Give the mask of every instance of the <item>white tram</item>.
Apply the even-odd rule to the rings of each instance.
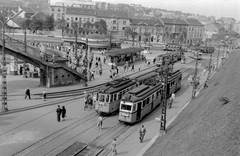
[[[118,79],[107,84],[97,92],[97,94],[95,106],[95,111],[99,113],[107,114],[111,114],[116,112],[119,110],[120,100],[121,100],[123,95],[130,90],[131,90],[136,87],[148,80],[148,81],[154,79],[158,76],[157,72],[153,72],[155,71],[149,73],[145,73],[133,79],[127,78]]]
[[[156,83],[144,84],[139,86],[131,90],[123,96],[120,105],[119,121],[121,122],[128,123],[132,124],[142,120],[145,116],[149,114],[158,106],[162,103],[163,99],[163,87],[161,82],[157,81],[154,82]],[[179,90],[181,86],[182,74],[178,69],[177,71],[175,71],[171,74],[170,75],[168,79],[167,90],[167,97],[170,97],[172,93],[173,93]]]

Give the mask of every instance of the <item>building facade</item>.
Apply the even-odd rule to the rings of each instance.
[[[67,24],[66,24],[68,28],[67,33],[73,35],[76,28],[77,30],[77,34],[82,35],[87,35],[92,33],[96,30],[94,26],[94,24],[96,20],[96,11],[93,9],[89,9],[74,7],[68,7],[66,8],[66,12],[65,19]],[[77,24],[77,28],[73,25]]]
[[[153,20],[135,19],[131,19],[130,21],[130,25],[133,31],[137,33],[137,35],[135,38],[135,40],[141,43],[141,42],[145,42],[146,43],[150,41],[150,43],[162,43],[163,41],[163,30],[164,26],[162,22],[159,20]]]
[[[240,34],[240,22],[236,22],[235,24],[234,22],[233,31],[235,31],[235,32]]]
[[[56,5],[63,5],[67,7],[77,7],[89,9],[95,9],[96,5],[96,2],[94,2],[91,0],[62,0],[62,2],[57,2]]]
[[[205,25],[204,26],[204,40],[207,39],[211,39],[213,35],[218,34],[221,30],[225,29],[218,23],[209,23]]]
[[[51,5],[49,9],[49,14],[53,16],[55,21],[61,20],[66,18],[65,17],[66,9],[64,5]]]
[[[163,21],[164,27],[164,31],[163,42],[166,43],[186,43],[187,34],[187,30],[188,24],[185,20],[179,19],[173,19],[165,18],[161,18],[162,23]]]
[[[106,21],[107,27],[107,29],[111,34],[114,38],[119,39],[123,39],[125,35],[125,33],[124,29],[130,25],[130,18],[128,16],[127,12],[120,11],[106,10],[96,10],[96,21],[100,21],[101,19],[105,21]]]
[[[186,20],[188,24],[187,39],[186,43],[188,44],[192,44],[193,45],[199,43],[200,45],[203,39],[204,33],[204,25],[201,24],[198,20],[194,19],[186,19]]]

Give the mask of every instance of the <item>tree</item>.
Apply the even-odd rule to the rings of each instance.
[[[68,26],[67,28],[66,21],[64,19],[60,19],[62,20],[56,22],[56,27],[57,29],[61,29],[62,33],[61,31],[63,37],[64,30],[67,30]]]
[[[43,25],[43,21],[35,18],[33,18],[29,26],[30,27],[32,31],[42,30]]]
[[[45,19],[43,21],[43,28],[49,30],[50,31],[54,29],[54,19],[52,15],[50,16],[51,15],[47,15]]]
[[[101,19],[101,20],[94,23],[95,26],[98,32],[98,33],[102,34],[106,34],[107,32],[107,26],[106,21],[105,21]]]
[[[25,20],[20,23],[20,27],[23,29],[30,29],[30,26],[31,20],[27,19]]]

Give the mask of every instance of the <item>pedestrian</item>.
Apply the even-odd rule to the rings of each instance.
[[[100,68],[99,73],[101,77],[102,74],[102,68]]]
[[[98,129],[101,130],[102,130],[102,123],[103,119],[100,115],[98,118],[97,125]]]
[[[142,143],[146,132],[146,130],[144,126],[145,125],[142,125],[139,131],[140,137],[139,138],[141,143]]]
[[[112,156],[118,155],[117,154],[117,146],[116,148],[117,145],[116,138],[113,138],[112,145]]]
[[[65,121],[66,113],[66,111],[65,106],[62,106],[61,112],[63,121]]]
[[[46,99],[46,91],[44,89],[43,94],[42,96],[45,102]]]
[[[105,56],[103,62],[104,60],[104,65],[106,62],[106,58]]]
[[[138,71],[140,72],[141,71],[141,67],[139,67]]]
[[[27,88],[25,92],[25,100],[28,96],[30,100],[31,98],[30,94],[30,90],[27,86]]]
[[[95,79],[94,74],[94,70],[92,70],[91,73],[92,79],[96,80]]]
[[[57,121],[60,122],[61,118],[61,109],[59,104],[57,110],[56,108],[57,116]]]
[[[23,68],[20,64],[20,75],[24,74],[21,72],[23,72]]]
[[[173,92],[171,96],[174,101],[175,98],[175,94]]]
[[[135,71],[134,68],[134,64],[132,62],[132,66],[131,71]]]

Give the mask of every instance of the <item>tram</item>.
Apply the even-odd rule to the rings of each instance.
[[[123,123],[133,124],[140,121],[146,116],[149,114],[157,107],[163,102],[163,92],[164,94],[162,82],[158,81],[156,81],[151,83],[145,84],[143,84],[131,90],[122,97],[120,104],[119,122],[125,122]],[[181,87],[182,73],[178,70],[171,73],[168,79],[167,88],[167,98],[171,96],[171,94],[178,91]]]
[[[183,55],[182,52],[170,52],[172,53],[161,54],[163,55],[158,55],[156,58],[156,64],[159,66],[163,66],[167,64],[164,62],[169,62],[169,64],[172,64],[176,62],[181,60]]]
[[[154,71],[152,72],[143,74],[137,77],[132,79],[128,78],[125,78],[117,79],[111,82],[107,83],[104,87],[99,89],[97,92],[95,107],[95,111],[101,114],[112,114],[116,112],[118,112],[120,103],[120,101],[123,95],[130,90],[142,84],[147,80],[156,78],[159,75]]]

